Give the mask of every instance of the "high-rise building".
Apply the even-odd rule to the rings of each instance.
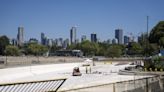
[[[94,33],[92,33],[91,36],[91,42],[97,42],[97,35]]]
[[[23,46],[24,42],[24,28],[22,27],[18,27],[18,31],[17,38],[18,46]]]
[[[70,44],[76,44],[76,27],[72,27],[70,31]]]
[[[126,36],[124,36],[124,44],[127,45],[128,45],[128,44],[130,41],[130,37]]]
[[[58,41],[57,46],[62,47],[63,45],[63,38],[59,38]]]
[[[12,45],[16,46],[17,44],[17,40],[16,39],[12,39],[11,42]]]
[[[112,38],[112,44],[118,44],[118,39],[114,38],[113,40]]]
[[[76,44],[80,43],[79,39],[76,39],[75,42]]]
[[[28,43],[38,43],[38,40],[35,38],[30,38]]]
[[[42,45],[46,45],[46,38],[44,33],[41,33],[41,43]]]
[[[135,38],[136,37],[132,36],[129,38],[129,42],[135,42]]]
[[[105,42],[107,42],[107,44],[111,44],[111,40],[109,39]]]
[[[53,42],[55,43],[53,44],[57,46],[58,42],[58,41],[57,37]]]
[[[87,39],[86,35],[82,35],[81,40],[81,42],[85,41]]]
[[[115,32],[115,37],[118,41],[118,44],[123,44],[123,30],[121,29],[116,29]]]
[[[47,45],[46,43],[47,46],[52,47],[53,43],[53,39],[47,39]]]
[[[68,47],[69,43],[69,39],[65,39],[63,43],[63,48],[66,49]]]
[[[138,43],[141,43],[142,41],[142,36],[138,36]]]

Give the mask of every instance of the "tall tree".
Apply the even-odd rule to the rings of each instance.
[[[99,48],[97,43],[94,43],[87,40],[88,41],[83,41],[80,46],[81,50],[85,53],[83,54],[87,56],[90,55],[88,56],[96,55],[97,51],[98,53],[98,48]]]
[[[98,54],[96,55],[103,56],[106,54],[107,53],[105,53],[109,46],[109,44],[108,43],[104,43],[103,41],[103,43],[99,42],[98,44],[99,44]]]
[[[36,44],[30,44],[28,47],[28,53],[31,54],[38,56],[36,55],[42,55],[48,51],[48,48],[42,45]]]
[[[164,37],[161,37],[159,40],[159,44],[161,48],[164,48]]]
[[[128,49],[128,54],[131,55],[141,55],[142,53],[142,48],[140,44],[135,42],[131,42],[130,44],[129,42]]]
[[[150,43],[156,43],[160,45],[159,39],[160,40],[163,36],[164,38],[164,21],[161,21],[151,30],[149,38]]]
[[[122,50],[121,46],[117,45],[111,45],[107,50],[105,55],[108,57],[113,57],[111,58],[116,57],[120,57],[122,54]]]
[[[18,47],[10,45],[8,45],[7,47],[6,45],[5,53],[6,51],[6,55],[14,56],[18,56],[20,54],[19,51]]]
[[[55,51],[62,49],[62,48],[56,45],[53,45],[53,46],[49,48],[49,52],[51,53],[55,53]]]
[[[155,55],[159,53],[159,46],[155,43],[151,43],[149,46],[149,50],[148,50],[150,54],[151,55]]]
[[[0,39],[0,55],[5,55],[5,50],[7,45],[9,45],[9,38],[8,37],[4,35],[5,36],[1,36]]]

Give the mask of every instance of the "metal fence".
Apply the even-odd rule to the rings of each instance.
[[[47,80],[41,81],[36,81],[28,82],[12,83],[4,84],[0,84],[0,92],[46,92],[51,91],[56,92],[61,86],[65,81],[66,79],[64,78],[62,79]]]

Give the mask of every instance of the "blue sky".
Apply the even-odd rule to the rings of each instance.
[[[36,38],[40,41],[40,33],[43,32],[45,33],[47,37],[55,39],[60,37],[65,38],[69,38],[69,31],[72,26],[77,26],[77,35],[79,39],[83,35],[87,35],[87,38],[90,39],[90,34],[95,32],[100,40],[105,40],[114,38],[114,30],[118,28],[123,29],[125,35],[129,35],[129,33],[133,33],[134,36],[136,36],[142,32],[146,32],[146,16],[149,16],[149,29],[156,25],[160,20],[164,20],[164,14],[163,10],[164,8],[163,3],[164,5],[164,0],[0,0],[0,35],[6,35],[11,38],[16,38],[18,26],[23,26],[25,30],[25,39],[27,40],[30,38]]]

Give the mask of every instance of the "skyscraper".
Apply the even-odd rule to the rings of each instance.
[[[87,39],[86,36],[87,35],[82,35],[81,40],[81,42],[85,41]]]
[[[91,36],[91,42],[97,42],[97,35],[94,33],[92,33]]]
[[[38,43],[38,40],[35,38],[30,38],[28,42],[29,43]]]
[[[11,44],[15,46],[17,45],[17,40],[16,39],[12,39]]]
[[[42,45],[46,45],[47,41],[47,39],[44,33],[41,33],[41,43]]]
[[[109,38],[107,41],[107,44],[111,44],[111,40]]]
[[[24,42],[24,28],[22,27],[18,27],[18,32],[17,36],[18,46],[23,46]]]
[[[53,43],[53,39],[47,39],[47,45],[46,43],[47,46],[52,47]]]
[[[112,44],[118,44],[118,39],[114,38],[113,40],[112,38]]]
[[[66,49],[68,47],[69,43],[69,39],[65,39],[63,43],[63,48]]]
[[[62,47],[63,45],[63,38],[59,38],[58,41],[58,42],[57,46]]]
[[[70,31],[70,44],[76,44],[76,27],[72,27]]]
[[[128,44],[130,41],[130,37],[126,36],[124,36],[124,44],[127,45],[128,45]]]
[[[41,44],[43,45],[44,44],[44,40],[45,36],[44,33],[41,33]]]
[[[75,42],[75,44],[78,44],[80,42],[79,39],[76,39]]]
[[[116,29],[115,32],[115,37],[118,41],[118,44],[123,44],[123,30],[121,29]]]

